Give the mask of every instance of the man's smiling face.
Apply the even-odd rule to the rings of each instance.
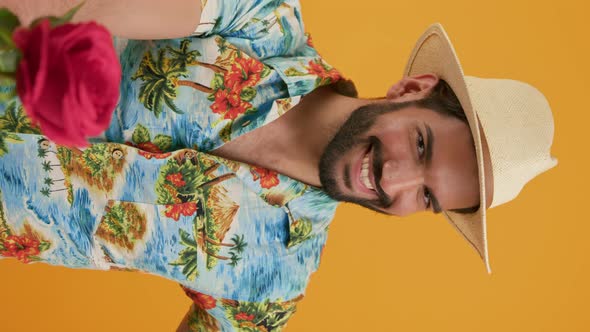
[[[386,100],[381,100],[357,109],[343,125],[324,151],[320,164],[320,177],[324,190],[335,199],[356,203],[384,213],[402,216],[421,211],[430,210],[436,212],[443,210],[466,209],[479,206],[479,188],[477,162],[471,132],[466,122],[456,118],[413,103],[397,103]]]

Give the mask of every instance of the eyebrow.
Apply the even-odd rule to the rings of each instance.
[[[432,192],[433,191],[429,189],[430,196],[431,200],[431,203],[433,208],[433,212],[436,214],[438,214],[442,212],[442,209],[438,201]]]
[[[431,127],[427,124],[425,124],[427,140],[425,155],[425,161],[426,167],[430,167],[431,162],[432,158],[434,143],[434,136],[432,132]],[[435,214],[441,213],[442,209],[431,188],[427,188],[430,194],[432,207]]]
[[[431,164],[434,142],[434,136],[431,129],[429,125],[425,124],[426,129],[427,143],[426,147],[425,156],[425,162],[427,167],[430,167],[430,162]]]

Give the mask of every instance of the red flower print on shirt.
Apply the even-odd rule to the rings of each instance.
[[[212,309],[216,307],[216,299],[213,297],[181,286],[183,289],[185,293],[199,308],[204,310],[208,310]]]
[[[170,152],[166,153],[162,153],[161,149],[158,146],[151,142],[147,142],[136,144],[129,142],[125,142],[126,145],[134,147],[138,149],[138,154],[143,157],[147,159],[155,158],[158,159],[164,159],[170,156],[171,154]]]
[[[181,173],[172,173],[174,174],[169,174],[166,176],[166,180],[167,180],[177,187],[183,187],[186,183],[183,179],[183,177]]]
[[[37,256],[40,252],[39,245],[40,247],[40,242],[38,239],[25,235],[20,236],[14,235],[9,235],[1,244],[4,250],[0,251],[0,255],[7,257],[15,257],[20,261],[24,263],[29,263],[31,256]]]
[[[239,92],[232,91],[228,93],[226,90],[221,89],[215,92],[215,99],[214,103],[209,106],[215,114],[223,114],[223,119],[229,119],[233,120],[242,114],[252,107],[250,103],[243,101],[240,97]]]
[[[140,143],[136,145],[136,147],[142,150],[153,153],[162,153],[162,152],[158,146],[153,143],[148,141],[149,142]]]
[[[340,73],[336,69],[326,66],[321,59],[316,60],[309,61],[307,69],[309,74],[315,75],[319,77],[320,79],[325,80],[329,79],[330,81],[327,83],[332,83],[338,81],[341,77]]]
[[[264,68],[262,62],[252,58],[236,58],[229,71],[225,73],[224,80],[225,86],[238,94],[244,87],[253,87],[260,81],[262,72]]]
[[[251,168],[251,173],[253,176],[253,180],[256,181],[260,180],[260,184],[262,188],[268,189],[273,187],[279,184],[278,174],[275,172],[262,167],[255,166]]]
[[[158,159],[164,159],[170,156],[171,154],[170,152],[166,153],[154,153],[148,152],[141,150],[139,150],[138,153],[140,155],[147,159],[155,158]]]
[[[240,321],[238,320],[252,321],[254,318],[255,317],[254,314],[249,314],[242,312],[240,312],[234,316],[236,320]]]
[[[180,215],[189,216],[193,215],[197,210],[197,206],[196,202],[186,202],[186,203],[166,205],[165,216],[174,220],[178,222]]]
[[[312,34],[306,33],[307,39],[306,44],[307,42],[307,45],[313,48],[314,47],[313,42],[311,35]]]

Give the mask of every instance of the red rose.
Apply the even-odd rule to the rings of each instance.
[[[40,125],[43,134],[56,143],[71,146],[87,146],[86,137],[101,134],[109,125],[112,113],[118,101],[121,76],[121,69],[111,36],[107,29],[95,23],[66,24],[51,28],[48,19],[31,28],[17,28],[12,36],[15,43],[23,54],[17,70],[17,91],[27,113],[32,120]]]

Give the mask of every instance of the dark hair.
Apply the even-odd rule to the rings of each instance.
[[[460,120],[467,124],[468,122],[461,104],[456,95],[446,81],[440,80],[433,88],[428,96],[422,99],[413,102],[414,105],[430,109],[442,115],[449,116]]]
[[[441,79],[426,98],[416,101],[415,105],[430,109],[442,115],[449,116],[460,120],[469,125],[465,114],[463,108],[454,92],[447,82]],[[452,212],[463,214],[471,214],[477,212],[480,207],[479,203],[478,205],[466,208],[449,210]]]

